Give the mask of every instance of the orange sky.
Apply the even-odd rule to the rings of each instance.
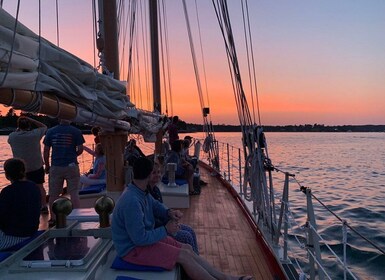
[[[385,76],[385,37],[381,35],[385,29],[385,18],[381,12],[385,10],[385,2],[380,1],[360,2],[326,0],[321,3],[311,3],[299,0],[292,3],[283,0],[270,2],[249,1],[250,8],[254,51],[262,124],[269,125],[310,124],[318,123],[328,125],[355,124],[384,124],[385,86],[383,80]],[[238,124],[238,119],[223,44],[212,10],[211,1],[197,0],[200,11],[200,20],[209,94],[209,101],[212,121],[216,123]],[[179,115],[184,121],[200,123],[202,119],[186,32],[181,1],[167,0],[170,57],[173,97],[173,105],[168,104],[169,114]],[[68,0],[59,2],[60,46],[94,65],[93,56],[91,12],[91,0]],[[54,15],[54,3],[42,2],[43,20],[42,35],[56,44],[56,25]],[[37,0],[31,0],[21,5],[20,20],[37,32]],[[236,39],[242,39],[243,33],[236,1],[230,1],[233,29]],[[241,43],[237,48],[245,90],[249,93],[244,48]],[[12,14],[15,10],[15,1],[4,1],[4,8]],[[196,35],[195,10],[190,10],[190,21]],[[196,53],[200,53],[199,40],[195,38]],[[3,115],[9,110],[0,108]]]

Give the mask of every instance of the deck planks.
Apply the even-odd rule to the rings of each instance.
[[[256,239],[255,234],[234,199],[228,191],[215,177],[211,177],[208,171],[201,168],[201,179],[209,184],[202,187],[201,196],[190,196],[190,209],[181,209],[184,214],[181,222],[189,225],[196,231],[200,254],[203,257],[221,271],[235,275],[252,275],[257,279],[273,279],[273,278],[260,246]]]
[[[264,255],[263,251],[256,239],[255,234],[234,199],[228,191],[215,177],[211,177],[207,170],[201,168],[201,179],[207,182],[208,186],[203,186],[201,195],[190,197],[190,208],[186,209],[180,209],[184,214],[181,222],[190,225],[196,232],[200,254],[210,263],[223,272],[235,275],[252,275],[257,279],[273,279]],[[48,223],[49,215],[41,215],[39,229],[48,229]]]

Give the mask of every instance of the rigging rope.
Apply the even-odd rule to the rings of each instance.
[[[131,77],[131,92],[135,100],[135,104],[141,108],[143,108],[143,99],[147,98],[147,104],[151,98],[149,94],[143,97],[142,92],[142,86],[140,68],[141,70],[141,65],[139,57],[139,41],[137,36],[138,32],[137,19],[137,2],[135,2],[135,5],[131,6],[131,10],[130,17],[131,18],[130,25],[131,26],[130,37],[131,44],[129,53],[131,58],[129,60],[129,64],[132,70]]]
[[[255,109],[253,91],[253,87],[250,63],[250,55],[254,54],[250,50],[252,42],[249,35],[248,34],[246,24],[246,17],[247,19],[248,30],[250,33],[250,28],[249,24],[250,24],[248,15],[247,2],[246,0],[246,7],[244,7],[244,1],[242,0],[241,3],[242,11],[243,25],[245,41],[246,49],[247,61],[249,80],[250,93],[252,105],[253,117],[254,123],[256,123],[255,118]]]
[[[56,0],[56,30],[57,40],[57,44],[58,48],[60,46],[59,39],[59,11],[58,0]]]
[[[245,158],[248,158],[248,154],[253,155],[255,152],[255,139],[254,130],[255,130],[250,113],[243,87],[235,44],[230,21],[227,1],[223,0],[212,0],[212,1],[222,35],[224,40],[228,61],[229,68],[237,110],[243,136],[244,145],[248,150],[244,149]]]
[[[129,32],[128,47],[128,54],[126,60],[123,56],[122,61],[127,60],[128,68],[126,78],[128,90],[131,101],[141,108],[144,109],[151,111],[153,110],[153,99],[150,90],[149,82],[152,80],[148,78],[149,76],[149,58],[148,54],[149,50],[148,44],[146,38],[148,38],[147,17],[146,9],[145,2],[141,1],[132,1],[128,8],[122,5],[119,12],[123,18],[125,13],[128,13],[126,23],[127,28],[122,28],[121,32],[125,33]],[[123,51],[125,54],[126,39],[123,39],[120,45],[122,45]],[[145,97],[147,107],[144,108],[143,101]],[[144,81],[144,86],[142,85],[142,81]],[[141,32],[137,32],[140,28]]]
[[[258,211],[259,215],[264,223],[272,228],[271,218],[272,206],[269,202],[269,191],[267,177],[268,175],[271,184],[271,172],[267,173],[264,162],[268,159],[265,152],[267,152],[266,145],[261,145],[263,137],[263,131],[261,127],[256,127],[254,116],[254,122],[250,112],[244,88],[233,34],[230,19],[228,6],[226,0],[212,0],[215,12],[224,41],[227,58],[235,100],[237,111],[242,132],[243,148],[245,161],[244,176],[244,183],[243,187],[246,200],[252,200],[254,209]],[[251,39],[247,35],[245,30],[246,47],[248,52],[250,52]],[[242,6],[243,7],[244,31],[246,28],[245,19],[249,16],[245,12],[246,8]],[[246,192],[248,185],[250,185],[250,192]],[[247,53],[248,61],[250,58],[249,53]],[[249,76],[251,76],[250,71],[249,69]],[[270,191],[270,197],[272,194],[270,189]]]
[[[142,8],[143,1],[140,1],[140,11],[142,16],[141,17],[142,36],[143,52],[143,57],[145,72],[145,78],[144,76],[146,86],[145,91],[147,95],[147,98],[149,101],[150,97],[150,87],[149,83],[150,79],[150,75],[149,73],[150,71],[148,53],[148,44],[147,40],[144,39],[148,37],[147,31],[148,33],[148,28],[147,23],[148,25],[148,20],[144,11],[145,9]],[[138,62],[139,60],[139,53],[138,55]]]
[[[193,63],[194,70],[196,81],[199,98],[200,104],[202,109],[204,106],[204,102],[203,97],[202,90],[197,62],[192,36],[190,23],[188,13],[187,11],[186,0],[183,0],[183,5],[186,22],[190,47]]]
[[[229,67],[232,77],[232,81],[239,119],[240,123],[243,128],[247,126],[252,124],[248,107],[242,84],[236,51],[235,50],[235,46],[228,13],[227,2],[217,0],[217,4],[215,4],[215,0],[211,0],[213,1],[215,11],[225,43],[226,50],[228,59]]]
[[[121,45],[121,50],[119,51],[120,57],[119,55],[120,60],[120,64],[119,68],[120,70],[121,76],[124,76],[125,66],[125,52],[127,33],[128,21],[129,19],[125,12],[125,2],[121,1],[119,5],[118,11],[118,31],[119,45]]]
[[[202,59],[202,65],[204,81],[205,85],[206,97],[207,102],[207,106],[210,107],[210,105],[208,93],[208,87],[206,71],[205,63],[202,40],[200,24],[200,21],[198,13],[198,7],[197,0],[195,0],[195,6],[197,23],[199,38],[201,55]]]
[[[253,48],[253,44],[251,32],[250,19],[248,5],[248,0],[245,0],[246,9],[247,16],[246,16],[248,24],[247,23],[248,29],[248,33],[250,44],[250,50],[252,63],[253,73],[254,88],[255,90],[257,111],[258,115],[258,123],[260,126],[262,125],[261,120],[259,102],[258,91],[256,74],[255,65],[254,53]],[[251,88],[252,90],[252,85]]]
[[[137,51],[135,52],[136,56],[136,61],[135,59],[136,65],[136,72],[134,71],[133,73],[135,78],[135,72],[137,77],[136,79],[137,81],[137,86],[136,85],[133,85],[133,91],[138,93],[136,95],[138,99],[138,101],[140,108],[143,108],[143,98],[141,92],[142,94],[142,87],[140,70],[140,66],[141,66],[139,58],[139,52]],[[139,44],[138,40],[135,40],[136,51],[137,50],[139,49]],[[148,92],[147,99],[147,104],[149,104],[150,96]],[[136,86],[137,87],[137,91],[136,88]]]
[[[174,115],[172,95],[171,70],[170,72],[171,67],[169,51],[168,28],[167,15],[167,11],[165,1],[162,1],[162,5],[163,17],[159,17],[164,19],[164,34],[165,40],[166,54],[167,72],[168,80],[167,78],[168,84],[169,93],[170,105],[170,115]],[[167,116],[169,114],[168,107],[168,103],[167,94],[165,91],[165,104],[166,108],[165,112]]]
[[[98,35],[97,32],[97,24],[96,7],[96,0],[92,0],[92,14],[93,22],[92,26],[93,30],[93,43],[94,41],[93,48],[93,65],[95,69],[97,69],[96,62],[96,48]]]
[[[38,73],[35,84],[34,89],[36,92],[36,88],[38,83],[41,66],[41,56],[40,58],[41,52],[41,29],[42,31],[41,24],[42,20],[41,19],[41,0],[39,0],[39,35],[38,40],[39,44],[38,51]]]
[[[162,17],[161,11],[165,12],[164,11],[164,5],[163,5],[163,9],[158,9],[158,14],[159,24],[158,22],[160,37],[159,35],[160,53],[160,57],[161,61],[160,66],[162,69],[161,74],[163,79],[164,97],[165,100],[167,105],[167,85],[166,81],[167,77],[165,69],[166,66],[164,56],[165,58],[165,48],[164,46],[165,44],[162,38],[167,36],[162,34],[167,32],[166,31],[164,27],[163,29],[162,18],[165,22],[165,17]],[[166,111],[168,111],[168,108],[166,108]],[[161,3],[164,4],[164,1]]]
[[[208,114],[209,113],[205,111],[205,107],[203,93],[199,71],[193,40],[193,39],[189,17],[187,9],[186,1],[183,0],[183,5],[188,35],[194,70],[197,87],[199,99],[201,107],[202,117],[203,115],[204,130],[206,134],[206,138],[204,142],[204,150],[209,153],[209,157],[215,169],[219,169],[219,158],[216,139],[215,138],[213,127],[211,121],[209,122],[207,118]],[[203,61],[203,53],[202,42],[200,34],[200,25],[198,24],[201,52]],[[196,14],[197,12],[197,6],[195,1]],[[197,21],[199,24],[199,17],[197,17]],[[206,83],[206,93],[207,91],[207,81]],[[203,69],[204,68],[204,62],[203,64]]]
[[[132,62],[133,64],[132,57],[132,53],[134,41],[134,37],[136,28],[135,29],[136,15],[136,1],[132,1],[134,2],[130,2],[129,9],[130,16],[127,18],[131,18],[129,25],[129,39],[128,58],[127,81],[129,85],[132,77]],[[123,43],[125,46],[125,39]]]

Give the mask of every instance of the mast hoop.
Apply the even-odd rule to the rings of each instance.
[[[12,96],[11,103],[10,102],[9,106],[13,107],[13,105],[15,102],[16,97],[15,90],[13,89],[11,89]]]
[[[57,114],[53,117],[58,118],[59,118],[59,117],[61,113],[61,109],[60,102],[59,98],[55,95],[55,98],[57,106]]]

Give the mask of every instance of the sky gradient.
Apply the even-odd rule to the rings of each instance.
[[[263,125],[321,124],[330,125],[355,124],[385,124],[384,108],[385,104],[385,1],[378,0],[364,1],[353,0],[295,1],[253,1],[248,2],[250,10],[261,119]],[[210,0],[197,0],[206,70],[209,100],[205,99],[205,106],[210,105],[211,118],[214,124],[237,124],[238,120],[223,43]],[[166,4],[168,17],[169,40],[173,105],[167,104],[169,114],[178,115],[187,122],[200,123],[202,118],[191,59],[182,4],[180,0],[167,0]],[[91,0],[67,0],[59,2],[60,46],[93,65],[92,25]],[[247,70],[245,62],[246,53],[242,42],[243,34],[239,1],[230,0],[229,5],[241,68],[246,92],[248,92]],[[55,11],[54,1],[42,0],[42,35],[53,43],[57,42]],[[34,31],[38,33],[38,0],[21,1],[20,20]],[[5,0],[3,6],[9,13],[14,14],[16,1]],[[189,10],[194,33],[197,35],[194,10]],[[197,37],[194,42],[197,53],[201,51]],[[194,8],[194,1],[187,0],[188,6]],[[8,109],[0,109],[4,115]],[[127,75],[122,68],[122,76]]]

